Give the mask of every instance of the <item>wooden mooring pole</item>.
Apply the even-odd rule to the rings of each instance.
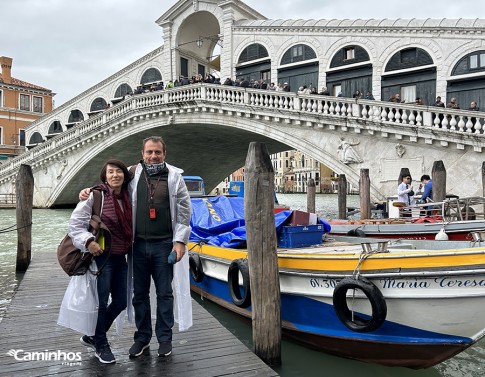
[[[17,249],[16,272],[25,272],[29,266],[31,258],[32,236],[32,215],[33,197],[34,181],[31,166],[22,164],[17,175],[16,182],[16,198],[17,196],[16,207],[17,235],[18,240]]]
[[[370,184],[369,169],[360,169],[359,191],[360,193],[360,209],[361,219],[369,219],[371,216],[370,190]]]
[[[346,219],[347,217],[347,182],[345,174],[341,174],[339,175],[338,186],[338,218],[341,219]]]
[[[433,201],[438,202],[444,201],[446,198],[446,170],[443,162],[444,161],[440,160],[433,163],[432,171],[432,175],[433,187],[432,186],[433,194]]]
[[[316,187],[314,179],[310,178],[308,181],[307,190],[307,212],[312,213],[316,213],[315,194],[316,196]]]
[[[269,154],[265,144],[258,142],[250,143],[246,160],[244,178],[245,182],[244,197],[246,231],[252,305],[252,329],[254,349],[255,354],[269,365],[281,365],[281,308],[276,236],[274,217],[274,173]]]

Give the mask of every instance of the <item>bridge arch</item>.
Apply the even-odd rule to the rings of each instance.
[[[49,126],[49,128],[46,136],[52,136],[56,134],[60,133],[64,131],[61,123],[60,120],[54,120]]]
[[[449,98],[455,97],[461,108],[466,109],[470,107],[472,101],[477,102],[479,108],[485,109],[485,49],[481,47],[468,50],[451,68],[451,74],[447,81],[446,91]]]
[[[149,116],[142,118],[130,127],[101,133],[91,141],[92,147],[85,149],[76,146],[71,152],[70,160],[76,162],[72,167],[61,164],[62,154],[54,158],[54,177],[58,182],[46,200],[47,206],[57,206],[72,202],[81,188],[95,184],[102,164],[109,158],[119,158],[128,164],[139,160],[141,153],[141,143],[142,139],[153,134],[163,136],[167,143],[167,161],[184,169],[187,175],[201,175],[205,180],[209,191],[232,172],[244,165],[249,144],[253,141],[262,141],[266,143],[271,154],[291,149],[297,149],[341,174],[346,174],[347,180],[357,186],[359,179],[358,170],[340,161],[338,157],[338,143],[341,138],[350,138],[346,133],[310,132],[304,127],[296,127],[279,123],[273,124],[260,119],[241,117],[235,119],[223,113],[203,112],[179,113],[176,119],[170,117],[162,119]],[[383,193],[379,192],[378,187],[372,184],[371,191],[372,197],[382,197]],[[367,146],[361,145],[361,153]]]
[[[124,82],[117,87],[114,93],[114,98],[125,97],[123,96],[129,95],[133,93],[133,88],[128,83]]]
[[[89,111],[92,112],[99,111],[103,110],[107,108],[107,101],[102,97],[96,97],[91,103],[91,105]]]
[[[281,44],[275,54],[274,60],[277,77],[277,82],[286,82],[290,85],[291,91],[296,92],[298,88],[304,85],[311,85],[317,88],[321,86],[321,61],[324,54],[323,50],[319,41],[314,38],[306,38],[303,42],[300,37],[294,36]],[[308,49],[314,53],[314,57],[305,59],[297,62],[293,64],[284,62],[285,54],[291,54],[291,50],[299,46]]]
[[[386,101],[393,95],[397,93],[401,94],[401,99],[407,103],[412,103],[419,96],[426,105],[431,105],[435,101],[437,90],[437,75],[436,52],[426,45],[414,43],[410,43],[403,46],[401,45],[389,52],[382,65],[381,80],[381,96],[382,100]]]
[[[220,64],[216,66],[215,58],[219,55],[218,46],[220,42],[221,32],[220,16],[218,10],[215,14],[208,9],[199,9],[199,10],[182,18],[179,25],[173,27],[177,30],[175,38],[176,65],[179,76],[190,77],[197,74],[206,75],[211,68],[217,71],[220,71]]]
[[[249,81],[254,80],[260,80],[264,73],[264,72],[268,72],[271,79],[271,57],[267,49],[263,44],[255,42],[248,45],[240,52],[239,56],[235,56],[237,63],[235,66],[236,72],[236,78],[245,78]]]
[[[149,67],[151,68],[146,69],[143,73],[140,80],[140,84],[143,85],[147,83],[162,81],[162,76],[161,71],[154,67]]]
[[[239,58],[245,49],[249,46],[254,44],[258,44],[264,47],[268,53],[268,60],[270,64],[270,74],[271,80],[276,80],[275,57],[274,44],[266,37],[259,35],[255,35],[250,37],[245,37],[239,40],[235,45],[233,58],[234,60],[233,66],[234,68],[233,77],[237,77],[241,75],[240,73],[242,69],[243,74],[246,64],[239,64]],[[261,68],[265,70],[268,68],[262,65]],[[248,66],[252,63],[248,62]]]
[[[83,113],[80,109],[76,109],[76,108],[71,110],[69,116],[68,121],[66,125],[68,127],[70,127],[77,123],[84,121],[85,117]]]
[[[31,146],[39,144],[43,142],[44,142],[44,140],[42,136],[39,132],[34,132],[31,136],[29,140],[28,146],[29,145]]]

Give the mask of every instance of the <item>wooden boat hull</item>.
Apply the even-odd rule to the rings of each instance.
[[[351,276],[357,265],[360,245],[336,250],[332,248],[321,253],[309,250],[279,252],[279,259],[283,335],[309,346],[336,355],[377,364],[415,368],[427,368],[455,355],[470,346],[484,335],[485,323],[481,316],[485,302],[485,248],[442,251],[430,251],[394,252],[369,256],[361,265],[360,273],[371,281],[381,292],[387,305],[387,315],[383,324],[375,330],[367,332],[352,331],[337,317],[333,305],[334,288],[346,276]],[[245,251],[218,248],[205,245],[193,248],[202,262],[204,279],[200,282],[190,281],[193,291],[232,311],[251,318],[250,306],[247,310],[233,304],[227,282],[227,270],[232,260],[246,257]],[[363,294],[354,296],[354,311],[364,317],[372,315],[368,300]]]

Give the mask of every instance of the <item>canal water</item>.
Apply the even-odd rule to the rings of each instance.
[[[412,370],[404,368],[393,368],[373,365],[328,355],[284,340],[282,344],[282,366],[273,368],[283,377],[329,377],[338,376],[381,377],[478,377],[485,376],[485,340],[480,341],[474,346],[455,357],[432,368],[421,370]],[[15,210],[7,209],[0,209],[0,321],[22,276],[15,275],[15,266],[17,242],[17,232],[11,230],[15,228]],[[45,210],[39,209],[33,211],[33,235],[32,258],[42,258],[43,253],[55,252],[57,245],[67,231],[67,222],[72,210]],[[221,308],[207,300],[203,300],[199,297],[194,297],[226,327],[251,349],[252,345],[251,323]],[[316,196],[316,203],[317,213],[324,219],[336,218],[338,213],[336,195],[326,194]],[[278,194],[279,203],[288,205],[293,209],[306,210],[306,194]],[[358,207],[359,201],[357,196],[349,196],[346,205]],[[0,343],[0,352],[5,352],[1,347]]]

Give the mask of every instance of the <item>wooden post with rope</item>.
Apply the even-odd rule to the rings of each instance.
[[[245,165],[244,181],[245,180],[244,198],[248,256],[252,305],[252,329],[254,349],[255,354],[269,365],[281,365],[281,310],[278,261],[276,250],[277,244],[274,217],[274,172],[266,145],[259,142],[250,143]]]
[[[31,166],[22,164],[17,175],[16,182],[16,198],[17,196],[16,207],[17,235],[18,242],[17,247],[16,272],[25,272],[29,266],[31,258],[32,236],[32,216],[33,198],[34,180]]]
[[[341,219],[346,219],[347,217],[347,182],[345,174],[341,174],[339,175],[338,186],[338,218]]]
[[[308,181],[307,192],[307,212],[312,213],[316,213],[316,207],[315,203],[316,197],[315,199],[316,191],[316,187],[314,179],[310,178]]]
[[[371,216],[370,190],[370,184],[369,169],[360,169],[359,191],[360,193],[360,209],[361,219],[369,219]]]

